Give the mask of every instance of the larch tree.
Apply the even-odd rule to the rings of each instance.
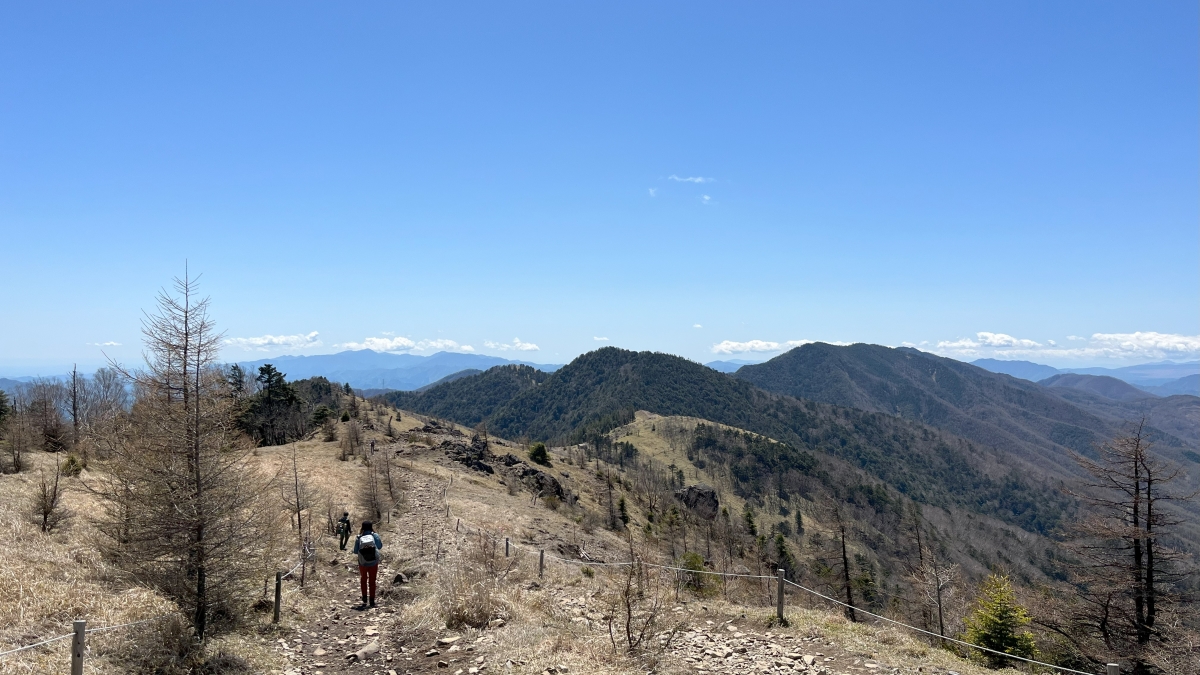
[[[157,299],[157,311],[143,319],[146,364],[139,370],[120,370],[134,386],[134,404],[110,437],[111,456],[105,477],[92,488],[106,499],[101,529],[108,536],[104,550],[122,569],[175,601],[192,623],[197,637],[203,642],[216,617],[237,617],[239,605],[252,599],[264,557],[279,555],[270,545],[276,510],[260,506],[267,480],[246,462],[251,446],[236,429],[232,396],[217,360],[221,337],[208,315],[209,299],[198,299],[196,280],[186,276],[175,280],[173,294],[162,290]]]

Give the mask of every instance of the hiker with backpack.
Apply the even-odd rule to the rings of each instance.
[[[349,539],[351,534],[351,526],[348,512],[344,512],[342,517],[337,522],[337,533],[339,536],[339,542],[340,550],[345,551]]]
[[[376,583],[379,561],[379,552],[382,547],[382,542],[378,534],[374,532],[372,523],[365,520],[362,524],[360,534],[356,539],[353,549],[353,553],[357,554],[362,598],[362,609],[375,608]]]

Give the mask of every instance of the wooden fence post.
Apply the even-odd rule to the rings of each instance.
[[[539,577],[543,576],[544,572],[544,549],[539,551]]]
[[[509,557],[510,553],[509,552],[509,538],[505,536],[505,557]]]
[[[277,571],[275,581],[274,607],[273,614],[273,623],[278,623],[280,615],[281,598],[282,572]]]
[[[784,579],[785,569],[777,569],[777,618],[781,623],[784,619]]]
[[[74,633],[72,649],[71,675],[83,675],[84,656],[86,645],[85,641],[86,631],[86,620],[74,620],[73,625]]]

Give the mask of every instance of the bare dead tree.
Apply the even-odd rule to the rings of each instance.
[[[834,507],[834,514],[840,537],[841,560],[843,576],[843,588],[846,599],[846,616],[852,622],[857,622],[857,618],[852,590],[852,586],[846,540],[846,525],[842,517],[840,508]]]
[[[1172,501],[1194,499],[1196,495],[1176,493],[1172,484],[1182,474],[1180,469],[1163,461],[1153,453],[1144,418],[1130,425],[1124,433],[1097,447],[1095,459],[1077,455],[1075,459],[1092,477],[1071,492],[1089,506],[1091,513],[1075,526],[1073,548],[1083,563],[1074,567],[1078,606],[1065,621],[1053,622],[1052,628],[1070,636],[1085,656],[1099,663],[1117,656],[1129,657],[1135,675],[1147,674],[1154,671],[1148,654],[1166,648],[1159,616],[1177,609],[1182,599],[1176,585],[1193,571],[1186,557],[1168,545],[1174,527],[1182,522],[1168,507]]]
[[[943,565],[938,562],[936,554],[932,547],[925,547],[920,564],[910,575],[913,582],[923,594],[926,606],[936,611],[938,635],[946,637],[946,606],[955,590],[955,585],[958,575],[958,564]]]
[[[86,390],[86,384],[79,376],[77,368],[74,364],[67,387],[68,410],[71,418],[72,428],[72,449],[78,449],[81,442],[81,431],[83,410],[85,406]]]
[[[306,547],[311,541],[311,518],[312,510],[320,499],[320,494],[305,481],[298,467],[297,448],[292,442],[290,467],[285,471],[286,479],[278,482],[281,498],[291,517],[296,531],[298,558],[300,562],[300,586],[304,587],[306,579]]]
[[[143,319],[146,362],[142,371],[120,370],[135,389],[135,402],[120,435],[112,438],[112,457],[104,478],[91,487],[105,500],[106,509],[99,527],[107,537],[103,550],[116,565],[175,601],[190,619],[199,638],[204,641],[212,616],[239,617],[237,605],[252,596],[262,568],[260,560],[278,553],[265,543],[273,540],[274,510],[260,507],[267,482],[245,462],[251,447],[235,428],[231,395],[218,361],[220,337],[208,315],[209,299],[198,299],[196,280],[186,276],[174,282],[174,294],[162,290],[157,299],[157,311]]]

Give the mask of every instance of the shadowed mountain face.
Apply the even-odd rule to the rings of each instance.
[[[1083,390],[1111,399],[1121,401],[1132,401],[1155,397],[1156,396],[1113,377],[1065,373],[1061,373],[1038,382],[1041,386],[1050,387],[1064,387]]]
[[[777,393],[896,415],[928,424],[1022,458],[1056,475],[1073,475],[1079,471],[1069,452],[1085,453],[1117,432],[1122,422],[1140,417],[1136,409],[1110,407],[1103,416],[1066,398],[1067,388],[1052,389],[968,364],[911,349],[861,344],[841,347],[824,344],[809,344],[792,350],[765,363],[741,368],[733,376]],[[1172,435],[1160,435],[1159,442],[1169,447],[1184,446],[1188,443]]]

